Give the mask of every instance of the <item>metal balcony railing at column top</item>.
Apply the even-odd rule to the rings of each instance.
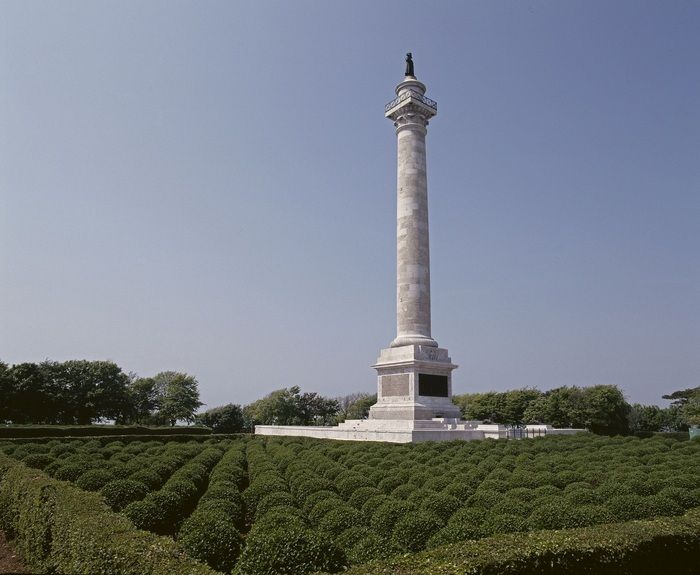
[[[399,104],[409,98],[414,98],[418,100],[433,110],[437,111],[437,103],[429,98],[426,97],[412,90],[407,90],[390,102],[385,106],[385,113],[391,109]]]

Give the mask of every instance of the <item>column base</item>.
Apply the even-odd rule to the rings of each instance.
[[[377,362],[373,367],[378,371],[378,402],[370,408],[369,419],[416,421],[437,418],[460,419],[460,409],[452,403],[451,373],[457,366],[452,364],[447,350],[429,345],[407,345],[383,349]]]
[[[399,336],[392,341],[390,345],[391,348],[400,347],[411,345],[417,345],[438,348],[438,343],[430,337],[417,334],[410,334],[408,335],[403,335]]]

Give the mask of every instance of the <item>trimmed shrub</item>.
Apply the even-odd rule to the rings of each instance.
[[[128,479],[112,481],[106,484],[100,489],[100,493],[104,498],[107,503],[113,510],[118,511],[126,507],[129,503],[143,499],[148,492],[147,486],[140,482]]]
[[[262,531],[263,532],[281,528],[295,528],[304,529],[308,528],[307,522],[300,514],[296,508],[284,507],[279,507],[268,510],[266,514],[257,520],[253,525],[250,531],[249,535]]]
[[[372,482],[368,477],[357,475],[352,475],[336,481],[336,488],[341,497],[347,500],[355,490],[361,487],[373,487]]]
[[[83,463],[65,463],[56,469],[53,475],[55,479],[74,482],[84,473],[89,469]]]
[[[460,506],[460,502],[456,498],[440,493],[432,493],[426,497],[420,505],[420,509],[428,514],[436,516],[442,521],[443,525],[447,522],[454,512],[458,510]]]
[[[586,522],[584,518],[577,508],[562,501],[563,502],[546,502],[538,503],[530,515],[527,521],[530,528],[534,530],[545,529],[551,530],[560,529],[571,528],[584,525]]]
[[[304,575],[317,571],[332,573],[340,571],[348,562],[342,550],[325,537],[311,530],[298,528],[284,528],[251,533],[246,542],[246,546],[234,570],[234,575]]]
[[[339,495],[333,491],[326,490],[322,490],[314,493],[307,497],[303,503],[302,508],[305,513],[310,513],[314,506],[321,501],[327,499],[334,499],[339,501],[341,500]]]
[[[362,505],[361,511],[365,517],[369,520],[380,505],[381,505],[392,498],[384,494],[371,497]]]
[[[132,502],[125,507],[121,512],[134,524],[135,528],[152,531],[157,531],[157,524],[164,522],[163,511],[156,505],[152,499],[147,498],[140,501],[136,501]]]
[[[162,477],[158,472],[152,469],[142,469],[129,476],[129,479],[142,482],[151,490],[158,489],[162,484]]]
[[[376,534],[370,532],[364,537],[355,542],[350,549],[346,550],[347,559],[350,564],[361,564],[372,560],[385,559],[399,552],[399,551],[392,546],[390,542],[380,537]]]
[[[198,510],[185,520],[178,534],[178,542],[191,557],[203,561],[216,570],[227,572],[232,569],[240,553],[242,545],[242,538],[225,513],[212,511],[202,511]]]
[[[22,461],[26,466],[38,469],[43,469],[56,460],[51,456],[45,453],[29,453]]]
[[[528,523],[522,516],[513,514],[499,514],[494,511],[493,513],[488,515],[480,527],[481,530],[485,536],[498,535],[496,534],[519,532],[527,531],[528,527]]]
[[[346,504],[326,513],[318,523],[318,529],[323,533],[332,537],[336,537],[345,530],[354,527],[362,526],[365,522],[364,517],[359,511]]]
[[[295,498],[290,493],[282,491],[283,492],[274,492],[262,498],[258,504],[256,509],[255,516],[256,520],[264,515],[270,509],[281,506],[285,506],[294,507],[296,503]]]
[[[415,513],[416,509],[414,505],[404,501],[390,499],[377,508],[371,518],[370,523],[372,529],[379,535],[389,538],[392,534],[395,526],[398,521],[402,519],[405,515]]]
[[[382,492],[378,489],[374,487],[361,487],[354,492],[349,499],[348,502],[350,505],[357,509],[361,509],[365,502],[371,498],[378,495],[382,495]]]
[[[114,480],[114,475],[110,470],[104,469],[91,469],[82,474],[76,481],[77,486],[87,491],[98,491],[108,483]]]
[[[406,499],[410,497],[412,493],[418,489],[416,485],[410,484],[402,484],[395,488],[391,493],[391,497],[398,499]]]
[[[471,507],[475,507],[485,509],[489,509],[498,503],[502,499],[503,495],[497,491],[487,490],[478,490],[468,499],[467,504]]]
[[[392,533],[391,542],[398,548],[404,551],[415,552],[424,549],[430,537],[441,529],[443,525],[441,519],[432,514],[422,511],[415,512],[404,515],[395,525]]]
[[[308,518],[312,525],[318,525],[324,516],[328,513],[342,506],[346,505],[344,501],[338,498],[329,498],[327,499],[323,499],[314,506],[308,514]]]

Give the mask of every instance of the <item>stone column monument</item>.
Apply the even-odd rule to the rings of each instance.
[[[378,401],[370,410],[370,419],[421,420],[436,418],[459,418],[460,411],[451,401],[451,373],[457,366],[452,364],[446,349],[439,348],[431,333],[429,232],[426,160],[426,137],[429,120],[437,114],[437,103],[425,96],[426,86],[415,78],[412,56],[408,53],[405,79],[396,86],[396,98],[385,106],[385,116],[394,122],[397,138],[397,335],[388,348],[381,351],[377,363],[373,366],[378,372]]]

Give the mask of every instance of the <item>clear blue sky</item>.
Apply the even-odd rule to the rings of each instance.
[[[207,405],[248,402],[276,388],[295,384],[328,395],[375,389],[374,360],[395,336],[395,135],[382,110],[403,74],[404,53],[413,51],[417,73],[440,108],[428,136],[434,336],[460,366],[454,375],[455,392],[609,383],[621,386],[630,401],[659,402],[662,393],[700,384],[700,1],[325,2],[101,1],[0,1],[0,7],[0,358],[9,363],[77,358],[111,359],[142,376],[173,369],[195,374]]]

